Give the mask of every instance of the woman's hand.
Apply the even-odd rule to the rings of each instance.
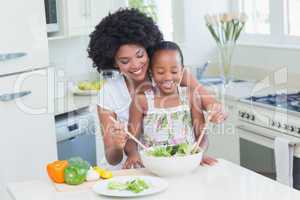
[[[130,154],[127,159],[123,166],[123,170],[124,169],[139,168],[144,167],[144,166],[141,160],[139,153],[137,151],[135,152]]]
[[[224,122],[228,117],[228,113],[226,113],[222,105],[223,104],[218,103],[214,103],[214,104],[209,105],[207,111],[208,109],[208,113],[211,115],[211,119],[210,121],[217,124],[220,123]]]
[[[115,122],[112,127],[111,129],[111,133],[113,141],[115,148],[123,150],[128,139],[128,135],[125,132],[125,125],[119,122]]]

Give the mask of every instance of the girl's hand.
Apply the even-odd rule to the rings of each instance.
[[[218,161],[214,158],[208,156],[204,156],[201,162],[201,165],[207,165],[211,166],[215,165]]]
[[[126,161],[123,166],[123,170],[124,169],[139,168],[144,167],[144,166],[141,160],[140,156],[138,152],[136,152],[134,153],[130,154],[132,155],[128,155],[128,157]]]
[[[228,117],[228,113],[225,112],[223,107],[222,104],[218,103],[214,103],[209,106],[208,111],[211,116],[211,120],[210,121],[217,124],[220,123],[224,122]]]
[[[125,125],[121,123],[117,122],[115,123],[114,123],[112,128],[111,131],[112,138],[115,146],[115,148],[123,150],[128,139],[128,135],[125,132]]]

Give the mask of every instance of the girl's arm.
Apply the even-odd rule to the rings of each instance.
[[[147,109],[147,103],[145,95],[141,94],[137,94],[136,96],[131,103],[129,112],[128,131],[132,134],[138,139],[139,139],[142,130],[144,112],[145,113]],[[128,169],[133,167],[136,168],[143,165],[139,156],[137,144],[131,139],[129,139],[126,144],[125,147],[125,153],[127,154],[128,158],[123,167]]]
[[[181,83],[181,86],[185,86],[189,88],[193,91],[193,93],[197,94],[201,96],[201,101],[199,105],[203,107],[203,109],[207,111],[211,111],[212,116],[211,121],[214,123],[220,123],[224,121],[228,116],[228,115],[224,110],[222,105],[210,94],[208,92],[202,85],[198,83],[197,79],[190,73],[188,69],[185,69],[183,75]]]
[[[112,116],[115,120],[117,115],[113,112],[109,110],[107,110],[99,106],[97,106],[97,110],[101,126],[103,138],[104,147],[106,159],[108,163],[112,165],[116,165],[120,163],[122,161],[123,157],[123,152],[126,142],[127,138],[127,134],[123,131],[125,127],[121,125],[123,124],[117,124],[112,121],[111,118]]]

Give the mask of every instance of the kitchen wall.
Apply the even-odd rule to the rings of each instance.
[[[233,62],[235,65],[250,66],[254,66],[258,68],[263,70],[274,71],[279,68],[287,67],[289,73],[295,73],[300,74],[299,60],[300,54],[300,49],[272,47],[254,46],[245,45],[241,45],[237,47],[234,55]]]
[[[88,74],[96,71],[92,66],[90,59],[88,59],[86,50],[88,45],[89,40],[89,36],[80,36],[82,37],[77,37],[65,39],[53,40],[49,41],[49,43],[50,65],[55,66],[59,70],[64,72],[66,77],[75,77],[84,76]]]

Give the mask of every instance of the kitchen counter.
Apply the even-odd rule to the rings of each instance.
[[[256,86],[256,83],[251,81],[245,81],[243,82],[234,82],[227,86],[222,85],[224,84],[208,85],[204,85],[204,86],[211,94],[216,96],[220,99],[225,98],[229,100],[239,100],[239,99],[248,97],[252,95],[252,93]]]
[[[55,113],[53,114],[57,115],[69,112],[93,105],[97,105],[97,97],[96,95],[86,96],[73,95],[70,91],[68,94],[63,97],[55,99]]]
[[[200,167],[192,174],[181,177],[176,177],[166,178],[169,184],[169,188],[165,191],[159,194],[152,196],[143,197],[140,199],[158,200],[162,199],[163,200],[170,199],[174,200],[179,199],[194,199],[217,200],[223,199],[240,200],[264,200],[268,199],[275,200],[299,200],[300,196],[300,191],[288,187],[270,179],[248,170],[225,160],[219,159],[219,162],[215,166],[209,167],[210,166]],[[78,191],[66,192],[57,192],[53,185],[48,181],[42,181],[34,180],[32,181],[13,183],[8,186],[8,190],[15,200],[84,200],[111,199],[106,197],[96,195],[91,189],[86,189]],[[136,171],[140,174],[149,175],[144,168]],[[126,175],[126,170],[122,170],[122,174]]]

